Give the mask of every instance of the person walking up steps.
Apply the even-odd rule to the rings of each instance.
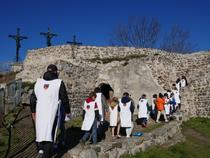
[[[120,113],[121,128],[122,127],[124,127],[126,130],[126,137],[129,138],[131,136],[133,128],[132,115],[134,111],[134,107],[135,108],[129,96],[129,93],[125,92],[124,94],[123,92],[123,96],[119,101],[119,106],[118,110]]]
[[[60,99],[66,115],[66,116],[70,118],[71,117],[70,110],[69,101],[66,89],[64,84],[62,80],[58,79],[58,70],[56,66],[52,64],[47,67],[47,72],[45,72],[43,78],[38,78],[34,87],[34,90],[31,96],[30,100],[32,115],[33,120],[35,121],[36,137],[36,141],[38,145],[39,150],[38,157],[46,158],[50,158],[52,155],[52,144],[54,137],[52,134],[53,126],[58,108],[59,102]]]
[[[107,102],[105,96],[101,93],[101,89],[98,87],[96,87],[94,91],[95,92],[97,97],[96,98],[95,103],[96,101],[99,111],[99,119],[100,123],[98,129],[98,139],[99,141],[104,140],[106,136],[105,133],[108,128],[109,124],[108,126],[108,121],[106,121],[107,116],[109,111],[109,105],[108,107]]]
[[[119,138],[121,137],[119,133],[120,131],[120,121],[118,109],[119,103],[118,98],[114,97],[113,98],[110,105],[109,109],[110,113],[110,124],[112,137],[116,136],[115,135],[115,130],[117,126],[117,137]]]
[[[156,100],[156,104],[158,113],[157,116],[156,123],[159,123],[159,121],[161,114],[164,116],[165,122],[168,122],[165,111],[164,107],[165,101],[161,92],[160,94],[159,92],[159,96]]]
[[[165,93],[164,96],[164,100],[165,102],[164,107],[167,119],[169,119],[170,115],[170,101],[168,95],[168,93]]]
[[[93,144],[97,144],[97,127],[99,124],[99,110],[96,102],[95,101],[96,97],[96,93],[95,92],[91,92],[89,95],[89,96],[85,101],[83,108],[83,121],[81,129],[85,132],[83,137],[82,138],[81,143],[84,144],[90,136],[91,134],[92,136],[92,138]]]
[[[146,127],[147,126],[148,114],[148,106],[149,106],[148,102],[146,98],[146,96],[147,95],[143,94],[139,101],[137,108],[138,108],[138,117],[140,120],[142,127]]]

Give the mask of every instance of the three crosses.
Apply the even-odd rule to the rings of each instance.
[[[17,32],[16,35],[11,35],[7,36],[15,40],[16,42],[16,62],[19,62],[19,50],[21,46],[20,42],[25,39],[27,39],[29,38],[25,36],[21,36],[20,33],[20,28],[17,28]],[[42,32],[39,34],[45,36],[46,40],[47,40],[46,43],[47,46],[51,46],[51,39],[54,37],[58,36],[57,34],[51,33],[50,29],[48,26],[48,31],[46,32]],[[82,45],[82,43],[76,41],[76,37],[74,34],[73,39],[73,41],[67,41],[68,44],[75,45]]]

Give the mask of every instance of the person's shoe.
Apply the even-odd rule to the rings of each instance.
[[[84,146],[85,144],[85,142],[82,138],[80,141],[81,146]]]
[[[37,158],[43,158],[44,151],[43,150],[39,150]]]
[[[142,123],[142,127],[145,128],[147,127],[147,124],[146,123]]]
[[[126,138],[130,138],[130,135],[127,135]]]
[[[158,121],[156,121],[156,123],[161,123]]]
[[[121,135],[118,134],[117,137],[118,139],[121,138]]]
[[[166,120],[165,120],[166,123],[170,121]]]

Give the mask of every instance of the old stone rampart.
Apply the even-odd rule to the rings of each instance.
[[[152,94],[162,92],[170,88],[177,78],[183,75],[187,77],[189,85],[188,86],[183,93],[182,103],[185,111],[188,116],[198,116],[209,117],[210,115],[210,64],[210,52],[201,52],[183,55],[184,54],[169,53],[164,51],[153,49],[122,47],[106,47],[84,46],[80,46],[62,45],[33,50],[29,50],[23,65],[23,70],[17,76],[18,78],[22,78],[23,81],[35,82],[38,77],[42,76],[48,64],[53,63],[57,65],[60,71],[60,78],[63,79],[67,87],[71,103],[75,114],[80,114],[83,101],[90,91],[101,82],[107,82],[113,87],[116,96],[120,97],[124,91],[128,91],[136,102],[143,93],[146,93],[149,100],[151,99]]]

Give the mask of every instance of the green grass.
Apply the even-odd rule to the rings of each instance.
[[[5,115],[3,119],[3,123],[6,128],[9,128],[11,124],[13,124],[16,118],[19,113],[23,108],[20,104],[19,106],[17,106],[10,112],[6,115]]]
[[[186,141],[182,143],[179,143],[171,147],[167,148],[161,146],[155,147],[153,147],[144,152],[140,152],[137,154],[133,156],[129,155],[125,155],[120,158],[210,158],[210,119],[206,118],[193,118],[183,124],[183,130],[187,131],[194,130],[199,134],[192,135],[191,133],[183,132],[186,137]],[[205,138],[205,142],[200,139],[199,137]]]
[[[31,83],[33,82],[22,82],[22,87],[23,89],[27,87],[29,88],[27,89],[33,89],[35,84],[35,82]]]
[[[67,126],[70,127],[79,127],[79,129],[82,125],[82,117],[77,117],[71,120],[72,121],[67,122]]]
[[[4,156],[8,146],[7,147],[8,141],[8,133],[6,129],[5,128],[1,128],[0,131],[0,157],[3,157]]]
[[[191,119],[189,120],[191,121],[184,122],[183,125],[185,127],[191,128],[195,130],[203,135],[207,136],[210,140],[210,119],[206,118],[193,118]]]
[[[7,130],[7,128],[9,128],[11,124],[13,124],[16,118],[19,113],[23,108],[22,106],[16,106],[11,112],[4,116],[3,121],[4,127],[0,128],[0,157],[3,157],[6,151],[8,146],[8,142],[9,134]]]

